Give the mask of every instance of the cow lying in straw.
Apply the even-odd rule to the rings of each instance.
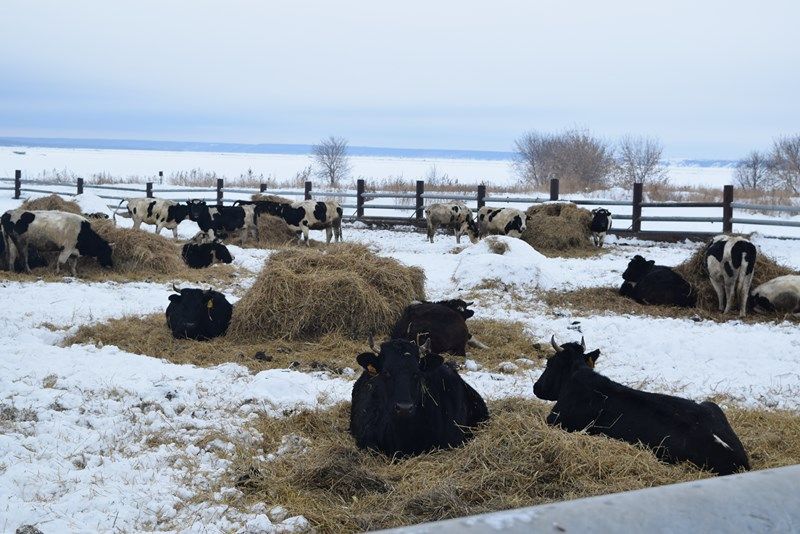
[[[402,315],[393,328],[391,335],[392,339],[406,339],[419,344],[429,339],[431,343],[431,351],[438,354],[447,353],[465,357],[467,345],[479,348],[488,348],[471,335],[466,324],[466,320],[474,315],[474,311],[469,309],[472,302],[468,303],[460,299],[454,299],[437,302],[412,302],[404,311]]]
[[[800,275],[785,275],[774,278],[760,285],[750,292],[748,303],[748,310],[760,313],[768,313],[791,314],[800,317]]]
[[[169,304],[165,312],[167,325],[175,338],[186,338],[200,340],[205,340],[224,335],[227,331],[231,319],[233,307],[227,300],[223,294],[216,291],[193,288],[179,289],[173,285],[173,289],[176,293],[169,296]]]
[[[623,275],[624,281],[619,291],[620,294],[633,299],[641,304],[678,306],[683,307],[694,307],[696,303],[696,295],[689,283],[669,267],[656,265],[654,260],[648,260],[637,254],[629,263],[627,268]]]

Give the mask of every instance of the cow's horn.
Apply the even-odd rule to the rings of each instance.
[[[551,338],[551,344],[553,348],[554,348],[556,352],[560,352],[563,350],[560,345],[557,344],[555,340],[554,335],[552,335]]]
[[[175,283],[173,283],[173,291],[177,292],[175,293],[180,293],[180,289],[176,287]]]
[[[377,354],[378,352],[375,347],[373,335],[370,333],[368,337],[368,343],[370,348],[373,352]]]
[[[474,304],[474,301],[470,301],[472,302],[468,302],[467,301],[466,306],[470,306]]]
[[[584,338],[582,335],[581,342],[581,346],[584,352],[586,349],[586,345],[584,339]]]

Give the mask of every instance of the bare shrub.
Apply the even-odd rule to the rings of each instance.
[[[312,153],[318,168],[316,175],[320,178],[328,181],[331,186],[338,186],[341,181],[346,178],[350,171],[349,159],[347,151],[348,143],[345,138],[331,136],[312,147]]]
[[[777,185],[785,188],[796,194],[800,193],[800,134],[792,136],[788,136],[777,139],[774,143],[770,155],[770,164],[775,181]]]
[[[738,162],[734,171],[733,179],[735,184],[741,188],[747,190],[761,191],[774,187],[774,179],[769,158],[765,155],[755,149]]]
[[[657,184],[664,185],[668,183],[668,176],[667,171],[662,162],[663,147],[657,139],[639,136],[629,136],[622,137],[618,145],[617,172],[617,184],[624,187],[632,187],[634,183],[651,184]]]

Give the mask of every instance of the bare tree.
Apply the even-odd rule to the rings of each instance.
[[[792,136],[788,136],[777,139],[774,143],[769,157],[770,161],[771,170],[777,186],[781,186],[795,194],[800,193],[800,134]]]
[[[667,170],[662,163],[663,146],[657,139],[647,137],[627,135],[621,139],[618,146],[617,170],[620,184],[626,187],[631,187],[635,183],[667,184],[668,180]]]
[[[580,189],[596,189],[607,185],[608,179],[615,167],[612,147],[603,140],[595,137],[589,131],[575,130],[568,130],[558,134],[546,134],[538,132],[530,132],[515,141],[516,156],[513,164],[515,172],[521,181],[538,187],[546,185],[553,178],[559,178],[567,188]]]
[[[331,186],[337,186],[342,180],[346,178],[350,171],[348,155],[348,143],[346,139],[338,137],[331,136],[312,147],[312,153],[319,168],[316,170],[316,175],[320,178],[328,180]]]
[[[770,188],[774,185],[774,179],[769,158],[761,152],[753,150],[744,158],[737,162],[733,176],[735,184],[742,188],[757,191],[763,191]]]

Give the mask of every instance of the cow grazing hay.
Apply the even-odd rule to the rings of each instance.
[[[82,212],[81,208],[76,202],[64,200],[61,196],[54,194],[38,198],[26,200],[20,207],[25,210],[58,211],[62,211],[80,215]]]
[[[531,206],[525,213],[531,218],[527,221],[527,228],[520,238],[528,243],[538,251],[548,256],[585,256],[595,254],[600,250],[591,245],[591,233],[589,228],[592,218],[591,212],[572,203],[550,203]]]
[[[258,218],[258,240],[251,236],[243,236],[242,246],[248,247],[269,248],[281,248],[287,245],[294,244],[299,244],[298,233],[292,231],[284,221],[277,217],[265,214],[261,214]],[[238,233],[244,234],[243,230]]]
[[[717,296],[710,282],[706,265],[706,246],[701,246],[689,259],[673,269],[685,279],[697,293],[697,308],[705,312],[718,313],[718,301]],[[754,289],[759,285],[776,277],[788,274],[798,274],[793,270],[780,264],[758,249],[754,274],[751,288]]]
[[[322,249],[295,248],[279,251],[271,256],[253,285],[236,305],[228,336],[247,339],[271,338],[292,339],[314,339],[327,333],[337,332],[355,339],[365,339],[370,333],[378,335],[388,332],[410,301],[424,299],[424,272],[419,268],[405,266],[393,259],[379,257],[363,245],[349,244],[335,244]]]

